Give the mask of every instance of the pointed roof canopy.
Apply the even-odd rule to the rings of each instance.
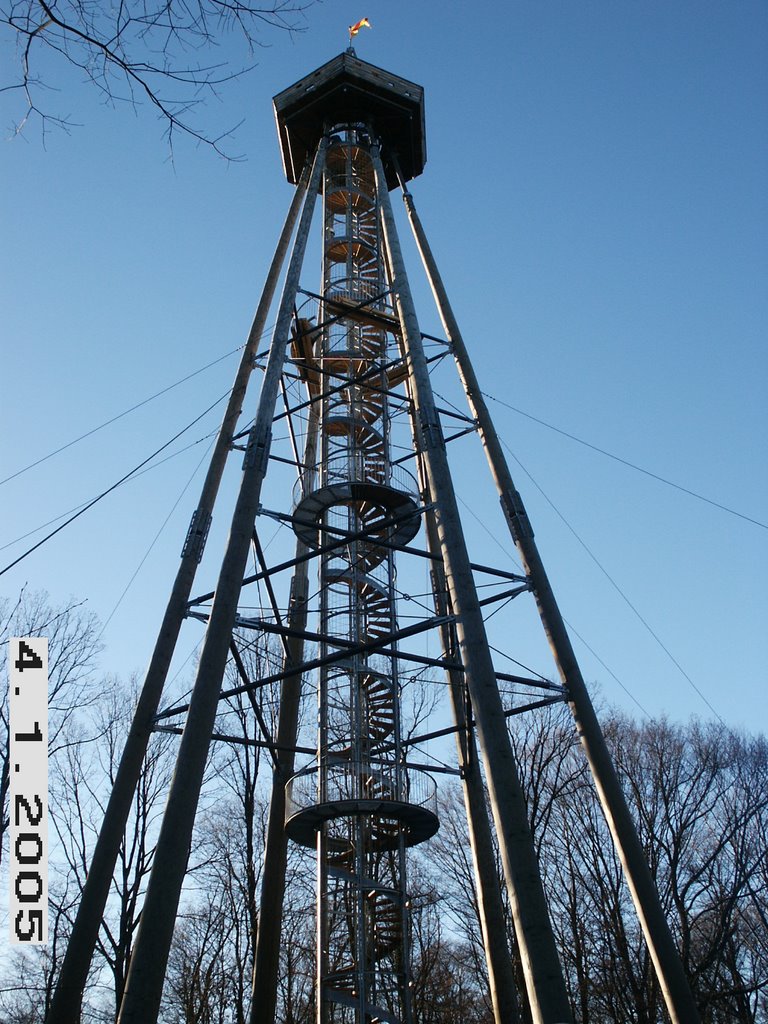
[[[390,189],[397,186],[397,179],[387,151],[396,153],[404,179],[409,180],[420,174],[426,161],[426,150],[423,87],[359,59],[350,51],[346,51],[275,96],[273,102],[285,173],[290,183],[296,184],[308,154],[313,152],[325,128],[354,123],[367,123],[383,142],[382,155]]]

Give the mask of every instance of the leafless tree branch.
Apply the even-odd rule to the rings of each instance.
[[[32,121],[38,121],[43,135],[54,126],[68,131],[76,122],[49,109],[45,94],[53,88],[41,69],[48,67],[47,56],[52,54],[61,64],[79,69],[110,105],[126,103],[135,108],[146,105],[154,109],[163,124],[170,152],[177,135],[185,135],[209,146],[222,156],[233,159],[224,146],[238,125],[213,134],[200,126],[195,114],[208,97],[217,95],[219,88],[253,69],[253,55],[264,45],[263,32],[274,29],[292,34],[303,30],[305,10],[314,0],[275,0],[263,7],[248,0],[118,0],[114,4],[101,0],[0,0],[0,32],[15,38],[17,59],[0,80],[0,92],[19,93],[23,110],[13,126],[14,134],[22,133]],[[207,62],[205,57],[234,37],[248,58],[241,62]]]

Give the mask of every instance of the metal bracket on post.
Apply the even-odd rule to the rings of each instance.
[[[182,559],[192,554],[196,559],[198,565],[202,558],[205,546],[212,521],[212,513],[202,513],[201,508],[197,508],[192,515],[187,535],[180,555]]]
[[[261,476],[265,476],[271,446],[272,434],[271,429],[263,441],[254,443],[250,438],[246,449],[243,461],[243,470],[253,467]]]
[[[290,585],[289,604],[289,610],[295,609],[298,606],[307,604],[308,598],[308,583],[305,573],[300,576],[293,575]]]
[[[465,757],[465,768],[471,771],[476,771],[477,767],[476,746],[473,742],[473,711],[471,698],[468,685],[465,683],[463,688],[464,704],[464,716],[465,734],[464,741],[466,750]]]
[[[514,539],[519,542],[524,539],[533,539],[534,533],[528,515],[521,497],[517,490],[503,492],[500,497],[500,502],[506,519],[513,533]]]
[[[445,448],[445,442],[441,426],[438,419],[431,422],[422,417],[420,420],[420,426],[422,437],[422,442],[425,449]]]

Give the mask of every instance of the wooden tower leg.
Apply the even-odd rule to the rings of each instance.
[[[699,1015],[635,826],[561,615],[540,556],[522,500],[516,488],[430,248],[410,194],[402,182],[404,200],[413,231],[472,412],[478,423],[480,436],[510,530],[526,573],[531,581],[538,609],[560,676],[568,691],[568,703],[593,776],[602,808],[624,871],[671,1019],[676,1024],[698,1024]]]
[[[254,961],[250,1018],[251,1024],[274,1024],[279,968],[279,957],[284,899],[288,840],[285,830],[285,786],[294,770],[295,756],[292,748],[296,745],[301,693],[301,673],[286,674],[281,687],[276,743],[277,765],[274,769],[268,814],[257,937]],[[288,619],[289,635],[287,639],[288,650],[283,665],[284,672],[300,667],[304,659],[304,642],[301,636],[307,625],[308,573],[308,560],[300,560],[308,549],[298,540],[296,552],[297,568],[292,581]],[[316,460],[317,428],[317,406],[311,410],[304,456],[304,467],[313,467]]]
[[[180,563],[110,795],[47,1019],[47,1024],[72,1024],[80,1018],[82,998],[121,843],[130,812],[152,729],[187,606],[232,439],[243,403],[255,356],[264,333],[269,311],[306,190],[310,172],[308,164],[295,193],[270,268],[217,437],[199,500],[182,553]]]
[[[249,437],[240,489],[216,589],[185,726],[179,748],[174,777],[169,794],[118,1021],[122,1024],[151,1024],[158,1019],[163,983],[192,837],[195,815],[226,663],[262,485],[268,464],[272,422],[289,336],[293,308],[327,145],[323,138],[318,148],[286,279],[260,397],[257,415]]]

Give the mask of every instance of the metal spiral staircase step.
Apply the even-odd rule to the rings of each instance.
[[[342,688],[349,686],[352,679],[362,696],[364,741],[364,747],[369,756],[376,756],[378,748],[392,737],[396,720],[395,709],[395,687],[391,676],[367,666],[361,668],[342,662],[336,665],[337,676],[333,679],[337,685],[340,679]],[[341,762],[350,761],[354,755],[351,742],[348,737],[332,749],[331,754]],[[338,705],[338,710],[342,712],[348,710],[348,703]]]
[[[359,396],[359,405],[361,415],[368,421],[373,422],[381,418],[382,413],[384,396],[381,390],[373,388],[363,388]]]
[[[389,800],[393,799],[394,787],[392,780],[374,772],[367,774],[364,784],[363,796],[372,799],[385,799]]]
[[[375,885],[367,894],[368,916],[373,929],[373,945],[371,950],[374,962],[378,962],[400,947],[403,936],[403,928],[401,904],[402,896],[397,890]],[[323,978],[323,984],[329,998],[333,1001],[342,1004],[355,1005],[357,1001],[357,972],[352,964],[337,968]],[[399,1021],[387,1008],[368,1002],[366,1009],[366,1020]]]
[[[345,169],[340,160],[337,164],[325,162],[330,176],[326,178],[325,195],[325,202],[329,209],[340,212],[345,212],[349,209],[369,211],[375,208],[375,188],[372,178],[366,175],[355,174],[350,180],[345,174]]]
[[[344,212],[350,205],[353,210],[359,209],[370,210],[374,207],[374,198],[364,186],[360,185],[336,185],[326,190],[326,203],[331,210]]]
[[[354,568],[345,566],[340,568],[329,567],[326,572],[326,579],[329,584],[343,585],[355,592],[359,606],[363,613],[361,638],[365,641],[379,639],[392,633],[393,627],[393,613],[390,596],[387,588],[372,577],[361,573]],[[340,613],[345,614],[347,609],[341,609]]]
[[[357,996],[355,972],[353,968],[348,968],[337,971],[323,979],[323,993],[325,997],[336,1003],[352,1007],[359,1007],[359,1001]],[[401,1018],[390,1009],[368,1002],[365,1006],[365,1024],[401,1024]]]
[[[361,264],[366,266],[377,265],[376,242],[375,236],[371,242],[358,234],[353,235],[335,235],[326,246],[325,252],[328,259],[334,262],[345,262],[350,256]]]
[[[361,332],[360,341],[360,349],[363,355],[372,360],[382,358],[385,348],[384,333],[379,329],[373,328],[369,326],[365,326]]]
[[[370,753],[374,753],[377,746],[392,735],[396,718],[394,705],[395,699],[395,692],[391,680],[387,680],[385,685],[377,685],[375,676],[367,676],[365,692],[367,705],[368,747]]]
[[[396,890],[383,887],[378,887],[370,890],[367,896],[370,907],[370,913],[373,920],[374,936],[374,954],[377,960],[383,957],[401,944],[403,934],[401,901],[401,894]]]
[[[368,372],[375,364],[383,359],[385,350],[384,331],[367,325],[358,329],[356,336],[350,331],[346,348],[336,342],[327,348],[321,357],[324,368],[340,375],[343,369],[347,365],[351,368],[345,375],[353,379],[365,375],[365,380],[357,385],[362,389],[376,383],[375,378],[368,376]]]
[[[333,170],[346,171],[348,159],[353,168],[357,168],[361,162],[365,167],[370,160],[369,151],[354,140],[346,140],[339,136],[334,136],[327,152],[326,163]]]
[[[349,851],[338,851],[328,855],[326,859],[329,872],[336,876],[351,879],[353,875],[352,871],[354,859],[354,852],[351,848]]]
[[[334,278],[344,277],[343,268],[348,256],[352,254],[353,270],[353,277],[358,287],[370,284],[378,286],[380,277],[380,270],[378,260],[369,255],[366,247],[362,246],[358,253],[347,253],[344,257],[340,251],[338,257],[332,261],[336,272]],[[332,287],[334,282],[332,278]]]
[[[327,418],[323,424],[325,432],[331,436],[344,436],[352,438],[364,453],[373,453],[383,458],[385,447],[384,439],[380,431],[373,427],[369,421],[363,417],[350,414],[339,415],[335,413]]]

